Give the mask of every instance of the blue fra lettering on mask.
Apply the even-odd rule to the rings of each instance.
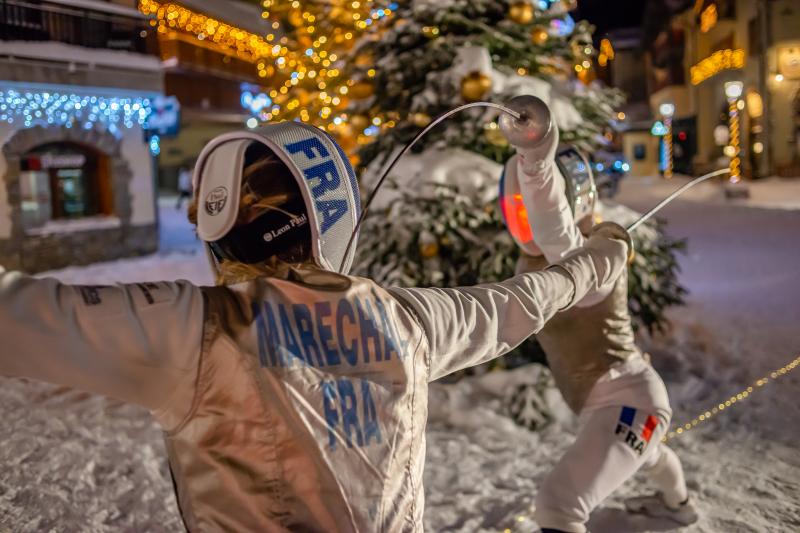
[[[321,218],[320,228],[322,235],[348,212],[348,205],[346,200],[338,198],[330,199],[325,198],[326,193],[338,190],[341,186],[341,179],[335,163],[331,157],[330,153],[321,141],[316,137],[310,138],[285,145],[288,152],[292,154],[303,153],[308,160],[314,164],[303,171],[305,179],[309,182],[317,213]]]

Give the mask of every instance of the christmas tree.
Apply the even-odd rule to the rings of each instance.
[[[298,120],[316,125],[334,135],[348,153],[355,149],[355,138],[343,112],[350,102],[350,97],[363,98],[370,95],[372,84],[359,83],[342,76],[341,66],[346,64],[354,44],[377,28],[383,20],[392,16],[394,4],[363,0],[324,2],[301,2],[297,0],[262,0],[263,17],[271,20],[273,29],[280,37],[271,51],[274,56],[265,58],[258,63],[259,74],[271,88],[269,92],[270,104],[259,118],[265,121],[276,120]]]
[[[418,0],[392,3],[392,16],[365,34],[348,53],[342,79],[351,87],[363,87],[357,94],[351,94],[346,114],[338,115],[335,127],[359,141],[358,160],[365,170],[362,183],[368,190],[382,165],[436,116],[464,103],[482,100],[501,103],[518,94],[535,94],[549,104],[564,141],[589,150],[601,143],[624,96],[594,80],[594,51],[591,25],[569,17],[570,2],[482,0]],[[502,165],[513,152],[497,128],[497,113],[479,108],[462,112],[438,126],[396,167],[363,225],[360,244],[360,273],[389,284],[432,286],[466,285],[503,279],[512,275],[518,251],[503,226],[497,200]],[[655,224],[634,235],[638,253],[631,271],[631,308],[638,323],[651,331],[665,326],[664,308],[680,303],[684,290],[677,282],[674,252],[684,244],[668,239]],[[622,208],[599,208],[599,215],[622,223],[636,214]]]

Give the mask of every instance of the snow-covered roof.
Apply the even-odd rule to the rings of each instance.
[[[98,0],[47,0],[48,3],[57,4],[110,14],[121,15],[136,18],[144,18],[145,16],[135,8]]]
[[[83,63],[137,70],[160,71],[160,60],[156,57],[132,52],[102,49],[95,49],[51,41],[0,41],[0,56],[10,56],[20,58],[36,59],[50,61],[61,61],[67,63]]]

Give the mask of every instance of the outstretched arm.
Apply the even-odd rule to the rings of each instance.
[[[157,413],[163,409],[185,389],[179,386],[189,380],[194,383],[200,351],[203,320],[203,302],[200,290],[187,282],[167,283],[147,283],[112,286],[75,286],[63,284],[54,279],[36,279],[17,272],[0,271],[0,337],[3,343],[0,352],[0,375],[36,379],[105,395],[141,405]]]
[[[570,254],[584,244],[585,239],[576,225],[566,194],[566,183],[555,162],[555,156],[558,143],[558,129],[554,126],[538,147],[523,149],[518,149],[518,153],[508,164],[519,179],[522,198],[532,231],[534,241],[549,263],[554,263]],[[578,307],[588,307],[596,304],[606,298],[613,288],[609,286],[606,290],[594,293],[576,303]]]
[[[461,369],[480,364],[508,352],[532,334],[537,333],[553,315],[586,295],[614,282],[625,266],[626,243],[598,236],[588,239],[586,247],[545,271],[519,275],[502,282],[455,289],[390,289],[391,293],[418,318],[428,340],[430,369],[429,379],[434,380]]]
[[[548,263],[555,263],[583,245],[584,239],[577,227],[566,195],[565,181],[556,164],[555,157],[559,140],[559,130],[554,123],[549,133],[541,140],[540,144],[532,148],[517,149],[517,154],[508,164],[518,176],[523,203],[525,207],[535,243],[542,251]]]

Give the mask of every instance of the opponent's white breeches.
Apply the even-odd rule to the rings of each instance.
[[[641,468],[648,469],[648,476],[662,492],[668,505],[675,506],[686,499],[687,493],[681,464],[675,453],[660,441],[669,426],[671,411],[663,381],[648,363],[638,356],[614,367],[596,383],[580,415],[580,426],[575,441],[541,485],[536,501],[535,518],[540,527],[575,533],[585,533],[585,524],[592,510]]]

